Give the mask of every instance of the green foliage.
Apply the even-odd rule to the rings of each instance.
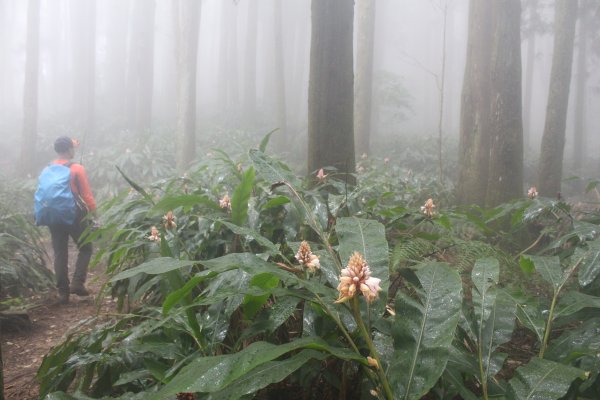
[[[598,316],[581,323],[600,303],[594,291],[599,280],[597,224],[572,218],[568,205],[547,199],[519,200],[488,210],[473,208],[451,209],[451,188],[388,162],[368,158],[360,160],[357,186],[348,186],[335,179],[335,171],[326,171],[325,180],[299,179],[285,163],[265,154],[268,135],[257,149],[233,157],[220,150],[211,150],[211,157],[204,157],[183,177],[166,177],[153,184],[141,181],[126,168],[120,168],[132,190],[102,204],[103,227],[92,233],[92,239],[101,243],[95,262],[106,261],[108,280],[106,288],[128,312],[85,333],[74,333],[47,355],[38,375],[47,398],[168,398],[180,392],[194,392],[201,398],[233,399],[277,395],[280,389],[317,393],[311,388],[327,387],[332,397],[376,391],[381,398],[435,399],[546,396],[557,398],[569,391],[582,393],[594,390],[598,377],[597,336]],[[370,288],[360,281],[352,298],[337,304],[339,277],[354,251],[363,254],[373,278],[381,279],[378,298],[368,303],[362,292]],[[521,360],[517,370],[508,368],[515,327],[534,331],[534,346],[544,357]],[[294,258],[301,241],[307,240],[321,268],[310,272]],[[435,215],[424,215],[420,208],[429,197],[436,203]],[[225,194],[231,194],[231,210],[218,204]],[[571,326],[559,336],[554,327]],[[171,225],[166,219],[169,210],[176,217]],[[151,227],[156,227],[159,236],[151,236]],[[542,370],[550,371],[549,378],[539,374]]]
[[[2,293],[0,297],[0,301],[4,302],[8,298],[19,298],[26,297],[32,293],[39,293],[54,287],[54,274],[46,267],[46,261],[48,257],[40,232],[25,215],[13,214],[0,218],[0,280],[2,284]],[[5,308],[1,304],[0,309]]]

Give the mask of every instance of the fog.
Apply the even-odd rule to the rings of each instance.
[[[36,155],[30,170],[34,173],[51,158],[51,143],[58,135],[70,135],[84,141],[86,151],[129,141],[133,143],[153,136],[174,137],[177,127],[177,83],[178,25],[182,20],[180,2],[165,0],[0,0],[0,147],[3,153],[0,170],[7,175],[15,172],[22,144],[25,120],[35,114]],[[281,14],[277,13],[276,0],[204,0],[200,3],[195,90],[196,135],[199,139],[243,131],[260,137],[277,127],[286,131],[290,139],[280,154],[306,152],[311,12],[310,0],[286,0],[281,2]],[[373,52],[373,118],[371,125],[373,149],[391,139],[437,137],[441,98],[444,105],[441,130],[448,149],[456,149],[459,135],[462,84],[465,71],[469,10],[468,0],[377,0]],[[599,19],[597,10],[592,12],[584,69],[578,67],[581,37],[576,36],[565,150],[565,176],[576,173],[597,176],[600,150],[600,117]],[[522,46],[523,95],[531,98],[523,104],[525,165],[534,168],[544,127],[553,49],[553,2],[547,0],[536,3],[535,12],[541,23],[532,28],[531,1],[523,1]],[[28,9],[39,5],[39,46],[35,50],[39,55],[36,114],[24,112],[28,45]],[[585,112],[576,119],[577,78],[582,72],[587,76],[583,98]],[[283,51],[281,60],[285,98],[280,100],[277,86],[278,66],[276,50],[280,36]],[[585,142],[584,154],[572,154],[573,135],[576,129],[582,130]],[[584,160],[583,171],[569,168],[574,157]],[[281,126],[281,106],[285,111],[285,126]]]

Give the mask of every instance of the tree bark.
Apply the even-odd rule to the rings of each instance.
[[[574,123],[573,152],[574,167],[577,172],[582,172],[586,158],[585,136],[586,100],[586,86],[588,74],[587,71],[587,41],[589,33],[589,23],[590,19],[588,15],[589,10],[584,6],[584,2],[581,2],[579,16],[578,39],[577,76],[576,83]]]
[[[275,80],[276,112],[278,133],[273,134],[275,147],[278,151],[283,151],[287,140],[286,95],[285,73],[283,48],[282,9],[282,0],[274,0],[274,42]]]
[[[469,19],[467,53],[467,58],[463,83],[461,107],[459,151],[459,176],[457,186],[457,201],[461,204],[473,204],[484,205],[488,185],[490,110],[491,97],[490,92],[490,69],[492,34],[492,3],[487,1],[471,0],[469,8]]]
[[[134,132],[138,142],[142,143],[146,140],[151,128],[152,109],[154,58],[154,38],[155,0],[135,0],[132,15],[132,32],[130,50],[129,80],[131,87],[131,94],[133,125]]]
[[[312,0],[312,27],[310,57],[309,97],[308,112],[308,169],[309,173],[323,167],[334,167],[340,172],[346,181],[353,181],[350,174],[354,172],[355,166],[353,123],[353,5],[353,0]]]
[[[523,187],[523,144],[522,101],[520,20],[521,10],[520,0],[506,0],[502,2],[493,2],[494,36],[491,72],[491,112],[489,165],[486,206],[492,207],[522,195]]]
[[[40,15],[40,0],[29,0],[27,7],[27,35],[24,90],[23,99],[23,126],[21,146],[21,156],[19,160],[19,172],[23,177],[33,173],[37,138],[38,106],[39,59],[39,37]]]
[[[80,118],[77,127],[81,136],[93,139],[95,135],[95,74],[96,52],[96,2],[92,0],[77,0],[70,3],[73,9],[72,18],[72,33],[73,41],[74,79],[72,80],[74,92],[73,105],[73,115]]]
[[[562,169],[565,138],[565,132],[571,76],[576,19],[577,15],[578,1],[572,0],[557,0],[554,27],[555,34],[554,41],[554,49],[544,132],[542,139],[539,169],[538,188],[539,193],[544,196],[554,196],[561,191]]]
[[[372,111],[372,92],[373,70],[374,41],[376,6],[375,0],[356,0],[357,23],[356,30],[357,39],[356,70],[354,109],[354,126],[356,149],[357,154],[370,154],[371,121]]]
[[[253,125],[256,120],[256,69],[257,29],[258,7],[259,2],[251,0],[247,0],[248,11],[247,18],[245,51],[244,74],[244,105],[243,109],[245,118],[244,119],[247,124]]]
[[[198,39],[200,15],[200,2],[193,0],[183,0],[178,6],[178,38],[179,42],[178,51],[178,73],[177,112],[178,150],[177,167],[182,170],[188,167],[195,158],[196,154],[196,78]]]
[[[527,42],[527,58],[525,76],[525,84],[524,105],[523,114],[524,120],[523,124],[524,128],[524,139],[525,147],[528,147],[531,136],[531,124],[532,102],[533,80],[533,75],[535,60],[536,36],[534,32],[531,32],[530,36]]]

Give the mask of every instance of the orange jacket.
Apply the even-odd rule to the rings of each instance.
[[[80,164],[75,163],[71,163],[70,167],[71,173],[71,188],[74,194],[78,195],[85,203],[90,212],[96,210],[96,203],[92,192],[89,183],[84,167]],[[51,162],[54,164],[59,164],[63,165],[69,162],[69,160],[63,159],[58,159]]]

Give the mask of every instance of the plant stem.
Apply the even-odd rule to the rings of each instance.
[[[483,352],[481,342],[481,334],[478,340],[478,357],[480,374],[482,387],[483,396],[484,400],[488,400],[488,396],[487,377],[484,371],[483,366],[483,356],[482,358]]]
[[[359,299],[356,295],[352,299],[352,310],[359,329],[367,344],[371,357],[377,361],[377,366],[376,371],[385,393],[386,398],[392,400],[394,397],[386,375],[383,370],[383,366],[377,351],[372,341],[370,333],[367,330],[362,318],[360,310]]]
[[[551,331],[554,310],[558,296],[558,291],[556,291],[553,297],[550,309],[543,340],[540,350],[539,354],[539,358],[544,358],[544,354],[547,347],[547,345]]]

